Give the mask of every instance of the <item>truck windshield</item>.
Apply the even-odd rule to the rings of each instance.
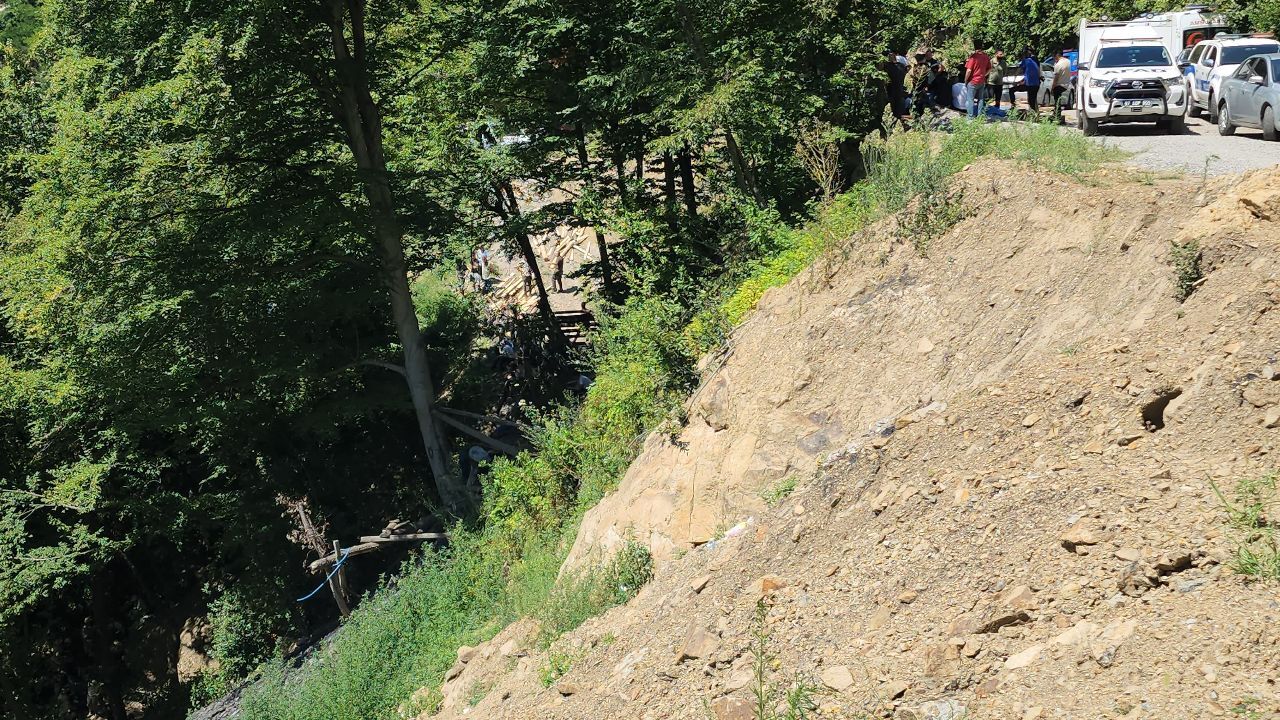
[[[1221,65],[1237,65],[1252,55],[1273,53],[1280,50],[1280,43],[1271,42],[1246,45],[1240,45],[1223,47]]]
[[[1165,66],[1172,65],[1169,55],[1163,46],[1155,45],[1143,46],[1107,47],[1100,50],[1097,61],[1094,66],[1098,68],[1106,68],[1152,66]]]

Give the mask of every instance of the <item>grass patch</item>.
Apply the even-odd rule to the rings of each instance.
[[[794,475],[788,475],[764,490],[761,494],[762,499],[771,507],[775,506],[791,495],[797,487],[798,481]]]
[[[576,655],[560,651],[554,650],[548,654],[547,662],[539,670],[539,679],[542,685],[548,688],[553,685],[570,670],[578,658]]]
[[[1171,242],[1170,261],[1174,269],[1176,292],[1179,302],[1185,302],[1195,290],[1203,276],[1201,264],[1201,251],[1198,241],[1192,240],[1185,243]]]
[[[1277,487],[1277,473],[1270,473],[1262,476],[1240,480],[1229,498],[1215,483],[1213,488],[1227,516],[1230,536],[1236,547],[1230,566],[1238,573],[1256,579],[1280,582],[1280,491]]]

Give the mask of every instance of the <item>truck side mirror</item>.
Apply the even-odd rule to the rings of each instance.
[[[1185,71],[1192,67],[1191,63],[1183,61],[1178,63],[1177,65],[1180,70]]]
[[[1206,58],[1204,61],[1205,66],[1210,68],[1215,67],[1216,63],[1215,59],[1211,58]]]
[[[1263,76],[1255,74],[1250,76],[1248,80],[1250,83],[1261,86],[1265,84],[1265,79]]]
[[[1090,69],[1088,64],[1078,64],[1077,68],[1079,72],[1080,71],[1086,71],[1086,73]]]

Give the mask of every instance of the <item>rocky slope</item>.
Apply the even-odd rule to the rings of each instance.
[[[534,648],[530,623],[515,624],[478,649],[464,649],[446,685],[443,718],[751,718],[752,687],[759,677],[784,687],[810,679],[822,717],[1120,718],[1280,717],[1280,587],[1243,578],[1228,567],[1235,545],[1215,490],[1271,471],[1280,423],[1280,318],[1280,170],[1209,182],[1173,178],[1146,185],[1117,169],[1081,181],[985,162],[959,176],[971,214],[919,255],[891,220],[862,234],[784,288],[769,292],[690,403],[690,422],[678,438],[654,435],[618,490],[587,517],[572,556],[576,563],[603,553],[628,535],[648,543],[662,562],[657,578],[632,602],[588,623],[545,652]],[[1204,277],[1185,304],[1178,301],[1171,241],[1194,242],[1201,248]],[[768,508],[761,492],[795,482],[798,489]],[[757,673],[752,648],[766,632],[770,661]],[[570,669],[548,688],[540,681],[551,660]]]

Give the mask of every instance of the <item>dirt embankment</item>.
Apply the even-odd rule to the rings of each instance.
[[[986,162],[960,175],[972,215],[934,242],[923,259],[888,221],[871,229],[790,284],[768,294],[690,404],[690,422],[678,438],[653,436],[617,491],[588,515],[573,554],[579,562],[630,535],[650,544],[664,562],[656,579],[637,598],[561,639],[549,653],[530,648],[531,627],[519,623],[465,657],[445,685],[445,718],[748,718],[757,602],[763,599],[770,641],[769,681],[785,684],[805,675],[826,689],[816,698],[824,717],[890,716],[1004,718],[1127,718],[1280,717],[1280,589],[1247,581],[1227,568],[1234,547],[1213,488],[1271,471],[1280,430],[1280,250],[1280,171],[1210,181],[1168,180],[1143,185],[1121,170],[1079,181]],[[1200,243],[1204,277],[1186,303],[1178,302],[1172,241]],[[790,477],[796,492],[769,509],[760,492]],[[570,670],[549,689],[538,678],[552,654]]]

